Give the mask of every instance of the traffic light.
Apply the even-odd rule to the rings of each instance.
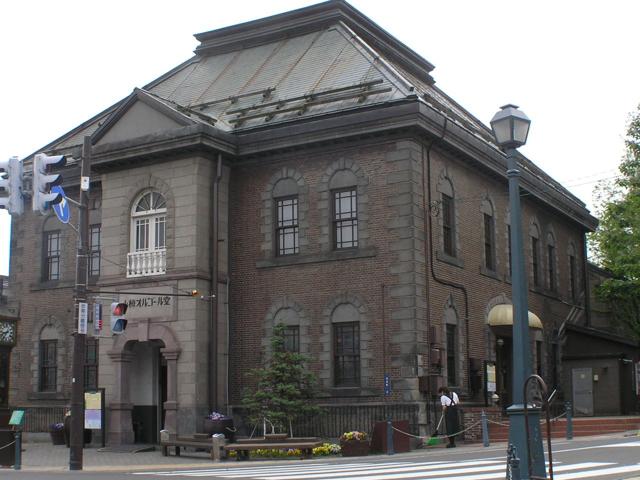
[[[0,160],[0,208],[6,209],[11,214],[22,215],[24,208],[22,192],[23,174],[23,167],[18,157],[12,157],[8,160],[4,161]]]
[[[122,334],[126,328],[127,324],[127,320],[125,317],[128,305],[125,303],[119,303],[115,302],[111,304],[111,330],[112,334]]]
[[[59,193],[51,193],[51,186],[59,185],[62,181],[62,174],[48,174],[47,171],[48,166],[61,167],[66,164],[66,159],[64,155],[49,156],[44,154],[36,154],[33,163],[33,179],[32,202],[32,208],[34,212],[39,212],[42,214],[46,214],[51,205],[59,203],[63,200],[63,196]]]

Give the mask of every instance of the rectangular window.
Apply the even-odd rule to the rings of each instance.
[[[348,323],[338,323],[334,324],[334,378],[336,387],[355,387],[360,385],[360,354],[359,323],[354,322]]]
[[[284,350],[288,352],[299,353],[299,326],[286,326],[283,332],[284,342]]]
[[[509,276],[512,276],[512,258],[511,237],[511,226],[507,224],[507,235],[508,237],[507,242],[508,258],[509,272]]]
[[[155,243],[154,248],[157,250],[161,250],[165,248],[165,243],[166,235],[165,237],[166,225],[166,217],[156,217],[154,222],[155,230]]]
[[[287,198],[281,198],[276,200],[276,220],[277,256],[291,255],[299,253],[299,246],[298,205],[298,197],[289,197]]]
[[[445,194],[442,194],[442,216],[443,238],[443,249],[445,254],[454,257],[455,255],[455,227],[454,205],[453,198]]]
[[[449,385],[456,385],[457,378],[456,373],[456,325],[446,324],[446,344],[447,366],[447,381]]]
[[[98,340],[94,338],[86,338],[84,371],[85,377],[85,389],[90,390],[96,390],[98,387]]]
[[[45,247],[44,270],[43,280],[60,280],[60,256],[61,236],[59,231],[53,232],[45,232]]]
[[[531,237],[532,258],[532,262],[533,286],[539,286],[539,243],[538,239],[535,237]]]
[[[334,245],[335,249],[354,248],[358,246],[358,230],[357,207],[357,193],[355,189],[348,189],[333,192],[334,204]]]
[[[96,277],[100,275],[100,266],[101,248],[100,241],[101,225],[91,225],[89,228],[89,246],[88,273],[90,277]]]
[[[576,260],[575,256],[571,255],[569,257],[569,268],[570,286],[569,284],[571,298],[575,304],[577,297],[576,266]]]
[[[149,218],[143,219],[137,219],[135,222],[135,251],[145,251],[149,249]]]
[[[495,271],[495,243],[494,241],[495,237],[493,217],[490,215],[484,213],[484,232],[485,236],[484,240],[485,258],[485,267],[491,271]]]
[[[556,283],[555,255],[555,247],[552,245],[548,245],[547,250],[548,248],[548,267],[549,291],[555,291]]]
[[[39,390],[45,392],[56,391],[57,387],[57,340],[40,340],[40,367]]]

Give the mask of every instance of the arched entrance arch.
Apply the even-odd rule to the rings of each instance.
[[[148,319],[141,319],[129,325],[123,334],[118,337],[108,355],[112,363],[114,379],[114,396],[108,407],[110,413],[108,427],[109,443],[117,445],[134,443],[134,436],[132,412],[133,406],[130,395],[131,389],[132,363],[136,356],[136,345],[140,343],[151,344],[159,347],[159,351],[163,361],[166,365],[166,399],[162,405],[164,412],[164,424],[159,427],[173,432],[177,432],[177,363],[181,350],[177,339],[172,329],[163,323],[152,322]]]

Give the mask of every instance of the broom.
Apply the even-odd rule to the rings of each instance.
[[[434,432],[431,436],[427,443],[428,446],[432,446],[436,445],[441,441],[438,437],[438,431],[440,428],[442,421],[444,417],[444,412],[443,412],[438,423]]]

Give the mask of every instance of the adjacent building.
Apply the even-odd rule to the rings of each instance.
[[[89,339],[85,359],[87,388],[106,388],[108,442],[156,441],[160,428],[189,433],[201,429],[201,419],[212,409],[238,413],[249,369],[260,366],[274,324],[285,323],[288,347],[308,355],[319,382],[319,400],[343,428],[356,418],[378,419],[383,412],[409,419],[413,430],[423,434],[434,420],[434,393],[446,383],[470,406],[496,400],[508,406],[511,386],[510,233],[505,156],[495,144],[490,129],[435,85],[434,66],[344,1],[332,0],[309,7],[196,35],[199,44],[193,57],[40,150],[71,157],[63,172],[68,197],[78,198],[79,158],[91,153],[89,288],[93,301],[108,306],[113,300],[129,303],[125,334]],[[19,339],[11,354],[9,403],[35,408],[69,404],[76,233],[51,215],[44,217],[29,213],[12,220],[11,286],[19,305]],[[524,232],[534,367],[552,386],[562,386],[560,327],[586,311],[585,234],[597,226],[584,204],[525,157],[520,157]],[[336,435],[327,422],[318,421],[315,433]],[[81,147],[89,135],[92,152]]]

